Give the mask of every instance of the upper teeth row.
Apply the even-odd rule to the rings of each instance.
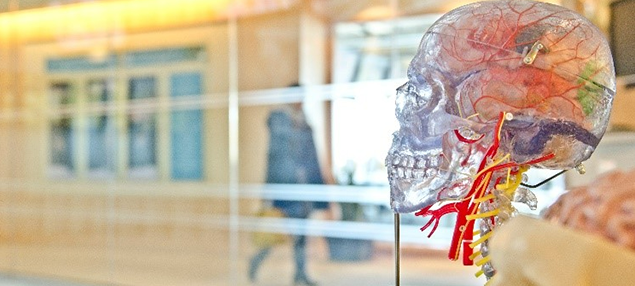
[[[390,169],[391,175],[397,177],[397,178],[408,179],[412,178],[417,179],[430,178],[436,176],[438,173],[436,169],[429,168],[427,169],[418,169],[403,167],[395,167]]]
[[[416,169],[431,168],[435,168],[439,166],[442,158],[437,156],[433,157],[422,157],[416,158],[412,156],[404,155],[394,155],[391,160],[391,165],[395,167],[418,168]]]

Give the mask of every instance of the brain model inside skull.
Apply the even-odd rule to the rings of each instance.
[[[424,229],[432,225],[433,233],[440,217],[448,213],[458,213],[457,221],[449,255],[451,259],[457,259],[462,248],[464,264],[472,264],[476,258],[481,258],[476,264],[483,265],[482,272],[490,278],[494,271],[488,261],[487,241],[493,229],[515,213],[511,202],[523,202],[534,208],[537,202],[532,192],[520,186],[526,177],[522,174],[532,166],[553,169],[571,169],[590,157],[606,130],[615,89],[615,75],[609,47],[602,33],[585,18],[561,6],[531,1],[490,1],[470,4],[451,11],[443,16],[424,34],[418,50],[408,69],[408,82],[398,88],[396,98],[396,116],[400,124],[386,160],[391,193],[391,206],[395,212],[402,213],[417,211],[418,215],[432,216]],[[477,232],[479,239],[472,239]]]

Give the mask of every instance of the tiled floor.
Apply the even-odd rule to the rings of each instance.
[[[394,268],[394,260],[390,245],[378,245],[372,259],[366,261],[348,262],[335,262],[316,254],[310,262],[309,269],[313,277],[320,285],[337,286],[366,285],[375,285],[380,286],[395,285]],[[446,251],[433,251],[421,249],[410,249],[402,253],[401,262],[401,286],[481,286],[486,281],[475,278],[474,273],[478,270],[475,266],[471,267],[462,266],[460,262],[447,260]],[[291,252],[281,248],[263,268],[263,272],[255,286],[267,286],[290,285],[292,274],[289,269],[285,272],[277,269],[280,265],[284,265]],[[313,251],[320,251],[318,246],[314,244]],[[291,265],[285,268],[290,269]]]
[[[237,272],[233,275],[209,273],[212,268],[185,271],[189,268],[203,265],[200,261],[189,265],[179,259],[167,262],[171,258],[164,256],[159,256],[155,253],[148,253],[143,259],[150,258],[154,260],[144,260],[144,267],[132,267],[114,276],[106,273],[106,277],[115,277],[118,282],[110,284],[84,282],[66,278],[46,276],[18,276],[10,274],[0,274],[0,286],[87,286],[120,285],[170,285],[251,286],[278,286],[291,285],[293,270],[290,247],[277,247],[271,254],[261,267],[256,283],[250,283],[247,278],[247,263],[250,251],[242,252],[240,260],[236,265]],[[395,285],[394,268],[394,261],[390,245],[376,245],[374,254],[371,259],[359,261],[332,261],[324,250],[324,243],[322,239],[314,238],[311,245],[308,266],[310,275],[322,286],[349,286],[353,285],[380,286]],[[402,253],[401,266],[401,286],[482,286],[485,282],[474,277],[475,267],[466,267],[457,262],[447,260],[445,252],[416,249],[408,249]],[[99,267],[87,265],[83,270],[74,265],[67,266],[77,268],[77,271],[108,271]],[[226,261],[227,257],[209,257],[208,263],[214,263],[213,259]],[[171,270],[163,266],[158,269],[155,263],[170,264]],[[48,268],[53,267],[45,263],[34,267]],[[69,251],[55,252],[58,257]],[[148,271],[155,274],[152,278],[148,278]],[[80,256],[70,254],[75,261]],[[40,250],[40,254],[47,252]]]
[[[24,276],[20,276],[4,274],[0,274],[0,286],[86,286],[87,284],[58,279],[40,277]]]

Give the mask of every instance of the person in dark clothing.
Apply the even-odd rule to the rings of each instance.
[[[266,182],[274,184],[323,184],[324,180],[319,165],[311,127],[307,123],[303,112],[301,103],[296,103],[271,112],[267,121],[270,137],[268,156],[268,165]],[[307,239],[305,235],[293,235],[293,247],[295,267],[294,285],[318,285],[308,277],[306,270],[306,243]],[[317,203],[301,201],[273,200],[272,205],[282,211],[286,217],[307,219],[314,207],[321,209],[326,208],[326,203]],[[258,268],[271,251],[271,246],[259,250],[250,262],[249,277],[251,281],[255,281]]]

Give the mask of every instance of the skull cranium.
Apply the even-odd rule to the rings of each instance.
[[[575,167],[591,155],[606,130],[615,88],[613,63],[609,47],[601,32],[587,20],[577,14],[559,6],[531,1],[489,1],[470,4],[456,9],[442,16],[423,36],[419,49],[408,69],[408,82],[398,88],[396,99],[396,115],[401,128],[396,132],[386,162],[391,190],[391,206],[396,213],[412,212],[440,201],[463,198],[473,182],[474,174],[487,163],[487,153],[492,144],[497,144],[501,153],[507,154],[508,160],[551,169],[566,169]]]

